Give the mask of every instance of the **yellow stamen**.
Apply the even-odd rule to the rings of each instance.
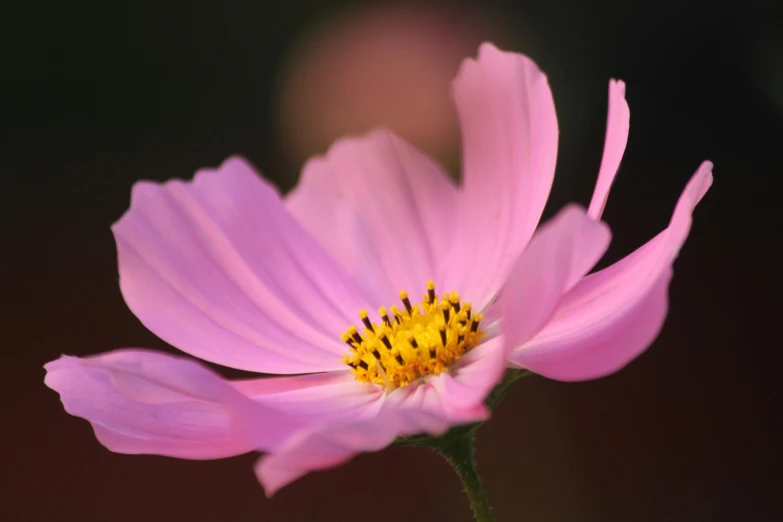
[[[352,348],[345,355],[343,362],[350,366],[357,380],[382,385],[388,392],[428,375],[437,375],[445,371],[469,350],[475,347],[486,334],[480,328],[481,314],[472,314],[471,303],[461,302],[457,293],[444,294],[440,299],[435,292],[434,282],[427,281],[427,291],[420,304],[412,305],[406,291],[401,291],[399,295],[405,309],[404,313],[395,306],[379,308],[380,322],[372,323],[366,310],[359,310],[359,316],[365,329],[361,332],[353,324],[339,337]]]
[[[426,297],[429,304],[435,303],[434,302],[436,298],[434,281],[431,280],[427,282],[427,295]]]
[[[370,330],[370,331],[374,331],[373,325],[371,323],[369,319],[367,310],[363,309],[359,311],[360,320],[361,319],[366,328]]]
[[[379,314],[381,318],[386,326],[391,326],[390,318],[388,316],[387,311],[385,307],[380,307],[379,312]]]

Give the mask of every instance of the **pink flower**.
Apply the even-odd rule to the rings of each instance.
[[[380,450],[398,437],[422,433],[441,435],[453,425],[483,421],[490,415],[483,402],[510,364],[562,381],[596,378],[618,370],[651,344],[665,319],[672,264],[689,231],[692,211],[711,183],[711,163],[705,162],[691,179],[676,206],[669,227],[622,261],[586,277],[610,243],[609,229],[599,220],[626,144],[629,118],[622,82],[610,82],[607,138],[595,192],[587,211],[573,204],[536,230],[553,181],[558,131],[554,106],[546,78],[528,58],[484,44],[477,60],[466,60],[453,86],[464,141],[464,185],[458,188],[435,163],[386,131],[337,142],[326,155],[307,162],[299,186],[284,199],[242,159],[229,159],[218,169],[199,172],[192,182],[137,183],[129,210],[113,227],[118,250],[121,289],[128,306],[151,331],[188,354],[221,365],[255,372],[302,375],[228,382],[195,361],[133,348],[85,358],[64,357],[46,365],[46,384],[59,392],[67,411],[90,421],[100,442],[115,452],[158,454],[191,459],[219,458],[255,450],[266,452],[255,469],[268,494],[312,470],[334,467],[360,452]],[[423,292],[420,302],[400,290]]]

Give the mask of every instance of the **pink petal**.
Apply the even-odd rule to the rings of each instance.
[[[320,423],[290,439],[274,452],[261,458],[256,467],[256,472],[269,497],[285,485],[309,472],[334,467],[343,463],[359,453],[377,451],[389,445],[398,437],[426,433],[439,437],[455,425],[487,420],[489,413],[483,402],[489,392],[499,380],[505,369],[506,351],[502,339],[495,338],[477,347],[464,357],[447,373],[431,377],[386,394],[376,386],[353,382],[353,387],[343,376],[325,377],[307,376],[309,383],[293,392],[288,389],[298,377],[253,382],[250,386],[272,386],[267,390],[244,388],[244,392],[252,394],[266,405],[274,405],[269,399],[273,399],[290,412],[319,416]]]
[[[357,453],[316,434],[310,436],[302,443],[292,451],[287,451],[282,453],[265,455],[259,458],[254,468],[257,478],[264,488],[266,496],[270,498],[283,487],[312,471],[334,468],[353,458]],[[392,439],[380,447],[390,444],[394,440]]]
[[[46,385],[58,392],[65,408],[70,414],[84,418],[91,423],[100,442],[114,452],[137,454],[155,454],[192,459],[212,459],[241,454],[257,448],[273,449],[298,427],[288,415],[254,404],[217,375],[194,361],[157,352],[127,349],[85,358],[65,356],[46,365]],[[250,410],[265,427],[263,436],[255,439],[256,446],[248,444],[235,428],[235,414]]]
[[[472,408],[482,403],[492,389],[498,384],[506,369],[507,345],[503,337],[499,336],[488,340],[469,352],[459,360],[451,370],[436,377],[431,378],[431,383],[445,401],[460,408]]]
[[[554,379],[570,381],[597,378],[618,370],[646,349],[657,336],[666,316],[668,286],[674,261],[690,230],[693,210],[712,183],[712,163],[704,162],[689,182],[679,200],[668,228],[636,251],[608,268],[586,277],[564,297],[550,322],[529,342],[511,354],[509,358],[513,363]]]
[[[502,315],[502,329],[509,347],[517,348],[530,339],[546,324],[563,295],[572,287],[596,264],[609,245],[611,235],[607,226],[588,217],[584,210],[575,204],[566,207],[540,228],[514,267],[500,294],[498,305]]]
[[[287,445],[278,452],[261,456],[255,467],[256,476],[263,486],[267,497],[273,496],[279,489],[312,471],[328,469],[338,466],[348,461],[362,451],[377,451],[390,445],[396,437],[394,427],[383,421],[343,425],[337,432],[304,433],[289,440]],[[360,437],[361,444],[350,444],[340,439],[338,431]]]
[[[326,373],[274,378],[265,378],[233,382],[234,387],[244,395],[252,398],[257,403],[269,408],[284,412],[305,427],[319,426],[326,422],[349,421],[367,415],[383,401],[384,390],[377,385],[359,382],[350,372],[330,372]],[[258,424],[246,425],[245,435],[253,440],[258,436],[262,441],[266,434],[266,427]],[[254,419],[248,419],[251,424]]]
[[[520,54],[502,52],[490,44],[482,44],[477,60],[466,59],[452,86],[462,128],[464,190],[456,217],[460,222],[459,237],[464,240],[456,247],[453,258],[457,260],[445,279],[447,288],[456,288],[478,308],[487,303],[498,290],[535,230],[547,200],[554,176],[558,141],[558,128],[553,100],[546,77],[530,59]]]
[[[385,395],[352,418],[342,418],[311,431],[303,430],[272,453],[262,457],[255,466],[256,474],[265,489],[267,496],[271,496],[282,487],[312,471],[333,468],[349,460],[359,453],[378,451],[391,444],[397,437],[426,433],[437,436],[441,435],[454,425],[468,423],[486,419],[489,411],[480,403],[466,409],[453,405],[428,381],[395,390],[391,394]]]
[[[269,498],[282,487],[312,471],[327,469],[337,466],[349,460],[359,453],[377,451],[391,444],[399,434],[412,434],[410,423],[405,420],[396,407],[388,404],[388,395],[382,392],[377,401],[353,412],[353,417],[343,417],[325,425],[321,425],[311,431],[301,431],[273,453],[261,457],[255,468],[256,474]],[[399,388],[392,395],[404,390]]]
[[[361,421],[376,422],[382,408],[384,420],[396,415],[395,433],[399,435],[426,432],[442,432],[455,423],[473,422],[487,417],[482,401],[504,373],[506,356],[504,344],[496,338],[476,348],[457,363],[451,371],[396,390],[387,396],[381,386],[358,382],[349,372],[337,372],[278,378],[265,378],[232,383],[240,392],[262,405],[285,412],[306,429],[320,431],[326,423],[332,426]],[[243,423],[245,435],[251,440],[256,436],[264,436],[264,426],[253,426],[251,418],[250,423]]]
[[[599,220],[605,207],[609,192],[616,174],[619,168],[627,142],[629,131],[630,112],[625,97],[625,83],[618,80],[610,80],[609,89],[609,103],[606,134],[603,156],[594,193],[588,209],[588,215],[595,220]]]
[[[486,393],[481,394],[481,386],[475,383],[476,379],[469,375],[462,375],[457,382],[444,383],[447,373],[436,376],[431,376],[418,384],[399,389],[389,395],[384,415],[393,416],[399,436],[407,436],[424,433],[439,437],[452,426],[487,420],[490,412],[483,403]],[[495,384],[500,379],[500,375],[492,374],[485,382]],[[455,373],[459,368],[454,368]]]
[[[246,370],[273,373],[299,373],[346,368],[340,361],[345,346],[339,339],[339,333],[355,320],[355,313],[367,303],[335,263],[282,207],[278,193],[258,176],[245,161],[235,158],[227,160],[219,169],[200,171],[191,183],[174,180],[162,185],[142,181],[134,186],[130,210],[113,226],[118,249],[121,290],[129,307],[148,328],[164,340],[190,354],[220,364]]]
[[[368,294],[374,298],[373,307],[389,304],[401,289],[415,294],[424,291],[427,280],[438,279],[438,269],[454,234],[453,217],[456,211],[457,189],[437,164],[402,140],[387,131],[379,130],[362,137],[340,140],[331,147],[326,156],[313,159],[304,168],[300,184],[287,198],[286,205],[302,224],[329,252]]]

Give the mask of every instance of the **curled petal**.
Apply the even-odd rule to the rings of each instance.
[[[668,228],[627,257],[607,268],[584,278],[562,300],[549,323],[531,340],[510,354],[509,359],[513,363],[554,379],[569,381],[597,378],[618,370],[646,349],[658,334],[666,316],[668,286],[672,271],[672,265],[690,230],[693,210],[712,183],[712,163],[704,162],[688,183],[677,204]]]
[[[454,258],[463,260],[445,273],[444,280],[449,288],[458,288],[480,308],[495,295],[535,230],[544,208],[553,182],[558,144],[558,128],[553,100],[547,79],[532,60],[521,54],[502,52],[490,44],[482,44],[477,59],[465,60],[453,84],[453,93],[461,125],[463,145],[463,176],[464,188],[455,218],[460,223],[459,234],[464,240],[455,245]]]
[[[386,408],[383,412],[385,416],[396,418],[397,436],[408,436],[425,433],[434,436],[441,436],[453,426],[487,420],[491,412],[482,404],[486,394],[481,395],[481,390],[477,385],[474,389],[470,382],[471,376],[465,376],[458,382],[452,382],[444,385],[445,374],[424,379],[422,383],[397,390],[388,397]],[[497,379],[492,379],[493,384],[499,380],[499,374]],[[471,400],[478,397],[477,403]],[[466,379],[470,384],[465,384]]]
[[[85,358],[64,356],[46,365],[45,384],[59,393],[66,411],[91,422],[99,441],[114,452],[137,454],[155,454],[192,459],[214,459],[240,454],[259,448],[271,449],[277,446],[299,426],[286,414],[253,403],[216,374],[194,361],[152,351],[125,349]],[[235,430],[237,417],[250,411],[264,428],[264,436],[250,444]]]
[[[263,486],[267,496],[271,497],[281,488],[312,471],[328,469],[341,465],[361,452],[369,452],[381,450],[392,443],[396,437],[394,428],[382,419],[372,422],[361,422],[344,425],[340,428],[331,432],[303,433],[289,440],[287,444],[277,452],[262,456],[258,461],[255,467],[256,476]],[[344,440],[339,435],[352,434],[352,438]]]
[[[425,433],[439,437],[455,425],[487,420],[489,412],[482,402],[505,370],[505,346],[501,339],[493,339],[471,351],[449,372],[395,390],[387,395],[374,385],[354,382],[354,385],[364,387],[364,400],[346,399],[354,404],[334,415],[322,416],[318,425],[291,438],[281,448],[261,458],[256,466],[256,473],[268,496],[309,472],[335,467],[349,460],[359,453],[377,451],[389,445],[398,437]],[[284,391],[255,397],[269,405],[268,396],[285,402],[287,411],[292,405],[297,410],[304,404],[308,412],[317,412],[319,408],[329,408],[329,400],[324,400],[323,396],[336,393],[341,395],[352,385],[342,378],[319,378],[328,387],[322,391],[317,385],[297,396]],[[290,377],[291,382],[301,377]]]
[[[284,377],[274,377],[232,382],[235,388],[261,406],[283,412],[299,424],[305,430],[318,430],[329,424],[353,422],[357,419],[373,415],[381,407],[385,391],[376,385],[357,381],[353,375],[347,371]],[[251,414],[238,420],[242,429],[242,435],[260,448],[267,436],[267,426]]]
[[[531,338],[547,323],[563,295],[595,265],[608,247],[611,237],[608,227],[604,224],[590,219],[581,207],[573,204],[560,211],[553,219],[542,226],[515,265],[501,292],[498,303],[503,320],[501,326],[509,349],[516,349]]]
[[[480,405],[502,377],[506,367],[507,344],[503,338],[499,336],[485,342],[470,351],[459,360],[450,371],[441,374],[431,379],[432,385],[443,398],[443,400],[459,408],[472,408]]]
[[[328,469],[344,463],[360,453],[378,451],[390,445],[397,437],[426,433],[436,436],[442,435],[453,425],[485,420],[489,413],[483,405],[462,409],[446,403],[438,392],[430,386],[409,386],[394,391],[389,397],[399,394],[394,400],[382,403],[380,409],[374,408],[352,421],[342,421],[329,427],[311,431],[303,431],[288,440],[285,445],[275,451],[260,458],[255,468],[257,477],[264,487],[267,496],[271,496],[282,487],[312,471]]]
[[[338,266],[285,210],[276,191],[262,179],[241,159],[231,158],[218,169],[200,171],[190,183],[176,180],[160,185],[143,181],[134,186],[130,210],[113,226],[118,250],[121,292],[130,308],[149,329],[166,341],[189,354],[226,366],[268,373],[302,373],[344,368],[340,361],[344,346],[337,335],[355,319],[353,314],[367,303]]]
[[[609,89],[609,103],[605,143],[602,160],[595,189],[588,210],[588,216],[599,221],[606,204],[611,187],[620,165],[628,139],[630,114],[629,108],[625,98],[625,83],[618,80],[610,80]]]

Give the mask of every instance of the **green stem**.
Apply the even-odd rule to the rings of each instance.
[[[478,422],[472,424],[456,426],[440,437],[434,437],[424,434],[398,438],[393,444],[397,446],[416,447],[428,447],[436,451],[447,460],[459,477],[466,493],[476,521],[481,522],[494,522],[494,518],[477,472],[473,446],[476,431],[483,423]],[[517,369],[509,369],[484,402],[493,411],[500,403],[513,386],[520,380],[533,374],[527,370]]]
[[[482,486],[480,478],[477,472],[474,454],[474,441],[475,433],[472,431],[462,435],[441,440],[439,444],[430,447],[443,456],[459,476],[477,522],[495,522],[489,503]]]

